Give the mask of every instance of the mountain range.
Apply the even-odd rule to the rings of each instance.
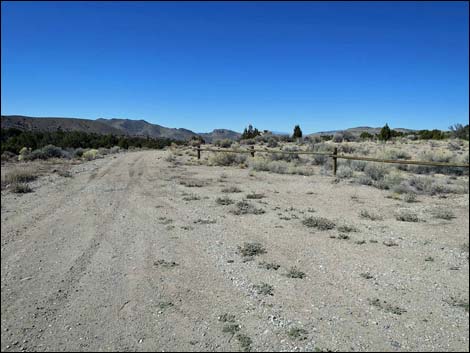
[[[118,119],[108,119],[100,118],[95,120],[75,118],[51,117],[32,117],[16,115],[11,115],[7,116],[1,115],[1,128],[17,128],[22,130],[43,131],[55,131],[59,129],[66,131],[81,131],[91,133],[108,134],[145,137],[158,138],[167,138],[177,140],[187,140],[199,136],[209,143],[216,140],[225,139],[237,140],[242,135],[235,131],[224,129],[215,129],[211,132],[207,133],[197,133],[187,129],[181,128],[170,128],[155,124],[150,123],[144,120]],[[363,126],[341,130],[337,130],[317,132],[307,136],[330,135],[347,132],[352,134],[358,137],[363,131],[372,134],[380,133],[381,127],[371,127]],[[406,133],[413,133],[415,130],[401,128],[394,128],[394,130]],[[285,133],[272,133],[276,135],[284,135]]]
[[[66,131],[79,131],[91,133],[108,134],[145,137],[158,138],[167,138],[177,140],[187,140],[193,137],[201,136],[207,142],[211,142],[218,139],[228,138],[234,140],[239,138],[241,134],[232,130],[222,129],[216,129],[208,133],[197,133],[187,129],[181,128],[170,128],[155,124],[150,123],[144,120],[118,119],[107,119],[101,118],[94,120],[75,118],[51,117],[40,117],[42,118],[15,115],[7,116],[1,115],[1,128],[17,128],[21,130],[42,131],[55,131],[59,129]]]

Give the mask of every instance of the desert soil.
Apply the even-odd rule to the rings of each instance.
[[[372,351],[469,351],[469,292],[468,242],[469,236],[469,195],[421,196],[412,204],[388,197],[388,192],[369,187],[334,182],[332,177],[319,175],[309,176],[271,174],[232,167],[213,167],[166,161],[166,151],[138,151],[113,156],[73,166],[71,179],[54,175],[42,177],[31,184],[34,192],[22,195],[1,191],[1,351],[230,351],[243,349],[257,351],[367,350]],[[264,194],[264,198],[248,201],[266,212],[262,214],[235,215],[229,212],[237,206],[217,204],[216,198],[226,196],[238,202],[252,192]],[[324,231],[304,226],[302,220],[311,216],[326,217],[336,223],[337,228]],[[267,252],[251,258],[243,258],[237,249],[246,242],[259,242]],[[395,217],[396,210],[413,209],[420,217],[420,222],[400,222]],[[431,213],[435,206],[452,210],[456,217],[449,220],[435,219]],[[384,219],[374,221],[360,217],[360,211],[365,209],[380,214]],[[264,282],[272,286],[272,295],[259,294],[255,286]],[[304,278],[291,278],[285,275],[294,266],[306,274]],[[337,227],[342,225],[354,226],[358,231],[347,233],[346,240]],[[260,268],[261,261],[281,265],[277,270]],[[243,192],[224,194],[221,189],[235,185]],[[222,321],[223,314],[234,314],[234,323]],[[303,329],[299,336],[289,335],[296,328]],[[238,333],[252,339],[243,341]]]

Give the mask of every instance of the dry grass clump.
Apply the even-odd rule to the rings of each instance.
[[[181,179],[180,184],[185,186],[188,187],[202,187],[206,184],[203,181],[191,179],[187,179],[189,180],[182,180]]]
[[[263,282],[261,283],[252,287],[257,291],[258,294],[264,295],[268,295],[273,296],[273,286],[272,286],[268,284]]]
[[[454,298],[456,297],[450,297],[450,300],[447,301],[447,303],[455,307],[458,307],[464,309],[468,314],[469,310],[469,303],[468,299],[463,299],[465,300]]]
[[[280,265],[273,263],[268,263],[263,261],[258,263],[258,267],[263,268],[269,270],[275,270],[277,271],[280,267]]]
[[[191,201],[200,200],[200,197],[198,195],[192,194],[184,194],[183,200],[186,201]]]
[[[321,230],[328,230],[332,229],[336,226],[334,222],[328,219],[321,217],[308,217],[302,221],[303,225],[304,225],[311,228],[315,228]]]
[[[360,211],[360,215],[363,219],[364,218],[375,221],[382,220],[383,220],[383,216],[380,215],[374,212],[364,209]]]
[[[226,193],[238,193],[242,192],[242,190],[235,186],[231,186],[229,187],[223,188],[221,191],[221,192]]]
[[[251,351],[252,339],[248,336],[244,334],[237,334],[237,336],[236,337],[240,345],[242,351],[245,352],[249,352]]]
[[[293,268],[292,266],[286,274],[287,277],[292,278],[296,278],[303,279],[306,275],[305,273],[301,271],[296,267],[294,266]]]
[[[287,333],[287,334],[290,338],[300,340],[305,340],[307,339],[308,331],[302,328],[293,327],[292,329],[291,327]]]
[[[230,211],[232,213],[236,215],[240,215],[251,214],[257,215],[265,213],[265,211],[264,210],[260,208],[256,208],[255,206],[250,203],[246,201],[241,201],[236,204],[236,208]]]
[[[407,312],[406,311],[406,310],[401,308],[397,306],[391,305],[392,304],[385,302],[387,301],[382,301],[377,298],[373,300],[369,299],[369,303],[374,306],[386,312],[391,313],[396,315],[400,315]]]
[[[249,193],[251,194],[247,194],[246,197],[248,199],[261,199],[265,197],[265,195],[261,193]]]
[[[257,256],[263,254],[267,252],[265,248],[262,244],[257,242],[253,242],[249,243],[245,242],[242,246],[238,246],[238,250],[240,254],[244,257],[250,257]]]
[[[30,166],[24,166],[20,167],[15,167],[2,173],[1,177],[1,181],[2,189],[10,184],[20,183],[24,183],[33,181],[38,178],[38,173],[35,169]]]
[[[356,227],[347,225],[341,225],[337,227],[337,228],[339,232],[347,233],[354,232],[358,232],[358,229]]]
[[[218,197],[216,200],[216,203],[220,205],[230,205],[234,203],[234,201],[228,197],[226,196],[222,197]]]
[[[12,192],[17,193],[27,193],[32,192],[32,190],[28,184],[19,182],[14,182],[16,183],[12,184]]]

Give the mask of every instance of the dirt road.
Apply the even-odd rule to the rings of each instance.
[[[449,199],[425,198],[415,206],[426,220],[418,223],[398,222],[390,215],[397,207],[397,200],[384,198],[384,191],[367,187],[331,183],[331,178],[317,175],[311,177],[276,175],[260,173],[250,176],[247,169],[195,166],[166,162],[165,152],[141,151],[110,157],[73,167],[73,178],[40,179],[31,194],[2,193],[1,304],[1,351],[146,351],[193,350],[227,351],[240,349],[297,351],[318,350],[453,350],[468,350],[468,253],[462,247],[468,240],[468,195],[456,195]],[[230,211],[234,205],[219,205],[214,200],[225,195],[220,190],[229,186],[238,186],[244,192],[228,194],[235,202],[241,200],[250,192],[263,193],[265,198],[249,201],[265,210],[264,214],[233,215]],[[349,234],[350,239],[339,239],[337,230],[313,231],[300,222],[311,213],[352,225],[359,230]],[[245,242],[260,242],[267,252],[247,262],[236,249]],[[427,217],[427,208],[436,204],[454,209],[457,217],[449,222]],[[368,208],[386,215],[382,222],[359,219],[358,211],[362,208]],[[273,286],[272,296],[259,294],[254,286],[263,282]],[[290,278],[285,274],[293,265],[306,273],[305,278]],[[279,270],[260,268],[259,261],[279,264]],[[397,246],[383,245],[392,238]],[[460,304],[466,300],[467,311]]]

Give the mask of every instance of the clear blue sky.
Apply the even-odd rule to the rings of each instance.
[[[381,126],[387,121],[391,127],[447,129],[452,122],[469,123],[469,6],[467,2],[252,2],[199,3],[123,2],[7,2],[2,1],[1,92],[2,114],[61,117],[142,119],[170,127],[183,127],[199,132],[220,128],[242,130],[249,122],[261,129],[290,132],[295,124],[299,124],[305,133],[359,126]]]

